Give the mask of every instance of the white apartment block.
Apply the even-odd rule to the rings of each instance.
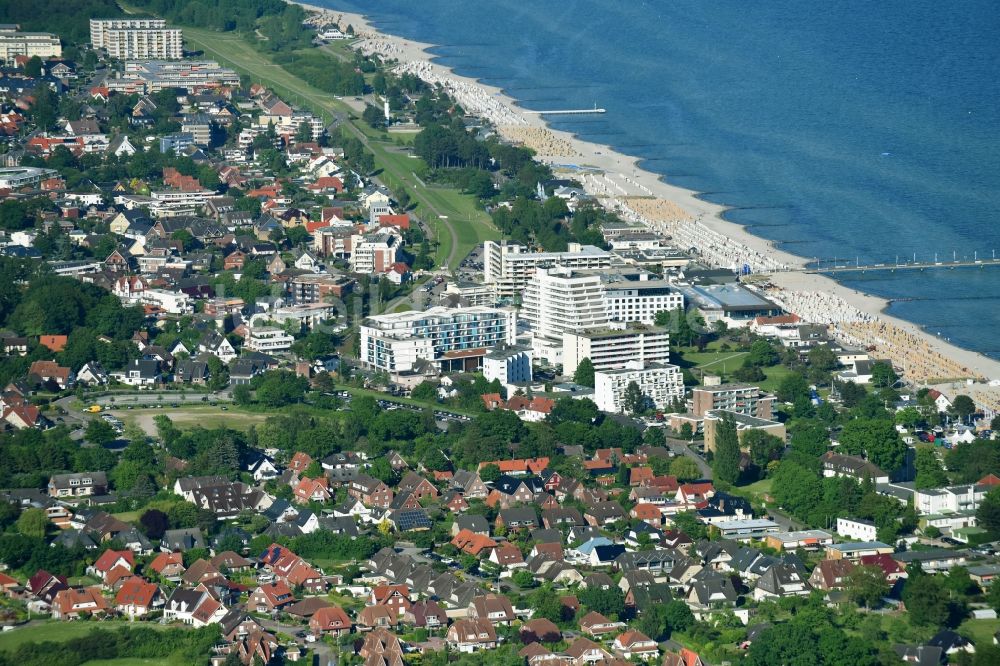
[[[107,33],[112,30],[149,30],[162,29],[166,27],[166,20],[156,18],[126,18],[96,19],[92,18],[89,22],[90,28],[90,40],[93,47],[98,49],[107,47]]]
[[[625,322],[639,322],[652,325],[658,312],[671,311],[685,307],[683,294],[664,280],[619,280],[606,282],[605,295],[608,319]]]
[[[877,540],[877,527],[873,522],[861,519],[845,518],[837,517],[836,530],[838,535],[862,542],[872,542]]]
[[[644,365],[650,363],[668,363],[670,359],[670,337],[667,329],[639,324],[626,324],[622,322],[610,322],[607,327],[577,331],[567,331],[563,333],[562,344],[563,375],[573,375],[583,358],[589,358],[596,370],[608,370],[624,368],[630,362],[638,362]]]
[[[918,490],[914,491],[914,506],[919,515],[950,513],[965,511],[976,511],[990,489],[987,485],[967,484],[939,488]]]
[[[424,311],[406,312],[380,315],[367,318],[360,327],[361,343],[361,362],[368,367],[393,373],[412,372],[420,360],[437,364],[443,370],[464,370],[477,368],[488,351],[502,345],[514,345],[516,332],[516,317],[513,310],[484,307],[474,307],[453,309],[437,306]]]
[[[503,385],[532,382],[532,369],[531,362],[532,356],[530,348],[518,346],[513,348],[498,349],[487,354],[483,359],[483,377],[488,381],[498,380]]]
[[[179,59],[183,57],[182,30],[167,28],[163,19],[90,19],[91,44],[97,49],[104,49],[110,57],[120,59]]]
[[[665,408],[678,399],[682,399],[684,395],[683,373],[678,366],[667,364],[650,364],[644,367],[635,362],[631,367],[618,370],[599,371],[595,373],[595,402],[602,411],[613,413],[621,413],[625,411],[624,398],[629,384],[634,381],[645,396],[659,409]]]
[[[195,310],[190,296],[183,292],[177,292],[161,289],[145,289],[138,294],[138,302],[144,305],[148,305],[159,308],[169,314],[186,314],[191,313]]]
[[[530,324],[534,337],[561,342],[563,333],[567,331],[578,331],[600,327],[607,324],[607,316],[604,299],[604,291],[600,275],[595,273],[581,273],[562,268],[538,268],[526,285],[522,302],[522,317]]]
[[[245,347],[250,350],[265,353],[270,353],[288,350],[294,342],[295,338],[286,333],[283,329],[276,327],[256,327],[250,329],[248,336],[246,340]]]
[[[351,240],[351,252],[349,263],[351,272],[363,274],[387,273],[397,261],[397,253],[402,243],[402,239],[397,235],[389,233],[376,233],[364,235],[354,235]]]
[[[60,58],[62,54],[60,39],[55,35],[48,33],[28,33],[4,28],[0,28],[0,64],[12,64],[15,56],[24,56],[29,58],[37,56],[43,60],[51,58]]]
[[[502,242],[486,241],[484,245],[484,281],[489,284],[495,284],[499,295],[503,297],[512,297],[523,291],[529,280],[537,268],[550,268],[556,266],[579,269],[605,270],[611,267],[612,254],[594,246],[570,243],[566,252],[527,252],[523,245]]]

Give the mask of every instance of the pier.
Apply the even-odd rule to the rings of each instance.
[[[1000,259],[993,258],[988,259],[918,262],[859,264],[836,264],[828,267],[818,266],[809,266],[799,270],[809,273],[831,274],[855,272],[911,270],[917,270],[921,271],[933,269],[973,268],[1000,267]]]
[[[523,113],[541,115],[572,115],[595,114],[603,114],[607,112],[604,108],[595,107],[591,109],[578,109],[556,110],[525,110]]]

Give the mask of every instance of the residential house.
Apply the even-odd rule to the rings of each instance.
[[[161,597],[159,588],[156,584],[148,582],[138,577],[134,577],[125,581],[118,590],[115,599],[115,610],[121,614],[133,619],[144,616],[163,603]]]
[[[48,493],[50,497],[59,498],[66,498],[83,497],[106,494],[108,486],[105,472],[100,471],[96,472],[90,472],[53,475],[49,480]]]
[[[843,588],[846,584],[849,576],[856,566],[848,560],[823,560],[816,565],[808,580],[809,584],[814,588],[825,591]]]
[[[595,611],[591,611],[582,617],[579,622],[581,632],[596,638],[600,638],[620,631],[626,627],[625,623],[611,620],[602,614]]]
[[[807,596],[810,592],[811,588],[807,580],[798,569],[787,564],[777,563],[767,569],[756,582],[753,593],[754,599],[758,601],[773,598],[783,598],[793,596]]]
[[[296,601],[290,588],[284,581],[279,580],[271,583],[260,585],[251,593],[247,603],[247,608],[259,612],[272,612],[281,609]]]
[[[87,616],[101,615],[108,611],[109,607],[103,596],[99,587],[93,586],[89,587],[63,589],[57,592],[51,602],[51,610],[52,618],[69,620]]]
[[[500,625],[510,626],[516,618],[512,605],[506,596],[491,593],[473,598],[471,603],[468,607],[468,617],[488,620],[493,626]]]
[[[352,631],[353,624],[350,618],[344,610],[338,606],[327,606],[316,611],[309,620],[309,626],[310,630],[314,636],[319,637],[326,634],[337,636],[348,634]]]
[[[455,621],[448,629],[445,639],[450,649],[465,653],[470,653],[478,650],[495,648],[498,643],[498,638],[492,623],[484,619],[472,619],[468,618]]]
[[[651,639],[640,631],[632,629],[624,632],[617,637],[612,644],[613,649],[621,654],[627,659],[639,658],[645,661],[656,659],[659,655],[659,647],[656,641]]]

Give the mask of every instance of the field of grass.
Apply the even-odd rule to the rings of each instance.
[[[676,362],[682,367],[690,369],[696,378],[700,379],[703,374],[712,374],[719,375],[725,381],[735,381],[731,374],[743,365],[743,360],[747,353],[733,350],[724,351],[710,346],[703,351],[692,350],[688,351],[682,350]],[[764,391],[774,392],[781,382],[791,371],[782,364],[770,367],[763,368],[766,379],[758,383]]]
[[[970,619],[963,622],[958,629],[958,633],[968,637],[978,644],[984,644],[989,645],[993,643],[993,637],[996,632],[1000,630],[1000,619]]]
[[[412,172],[422,170],[422,163],[399,150],[394,138],[368,127],[365,123],[351,120],[346,124],[347,128],[366,144],[374,154],[376,166],[382,170],[378,177],[391,189],[402,187],[410,193],[415,213],[429,223],[438,239],[437,259],[439,263],[453,268],[482,240],[499,238],[499,233],[492,225],[488,215],[477,208],[475,199],[454,189],[425,187],[418,182]],[[185,27],[185,37],[192,47],[202,50],[207,56],[248,75],[252,81],[264,84],[291,102],[307,107],[329,119],[334,112],[352,117],[352,109],[336,96],[318,89],[286,71],[237,35]]]
[[[125,626],[129,626],[129,622],[112,621],[90,622],[67,622],[51,621],[16,629],[8,632],[0,633],[0,651],[11,651],[26,643],[47,641],[58,642],[70,641],[86,635],[97,629],[113,630]],[[161,628],[158,623],[147,623],[142,626]]]
[[[159,415],[167,415],[176,426],[183,429],[199,426],[209,429],[223,427],[245,431],[253,425],[263,423],[269,414],[241,410],[233,406],[227,406],[227,410],[223,410],[221,406],[199,405],[193,405],[176,408],[162,408],[127,410],[113,410],[109,412],[126,422],[133,422],[151,436],[156,434],[154,418]]]
[[[168,659],[119,658],[121,659],[97,660],[86,661],[82,666],[174,666],[178,662]]]

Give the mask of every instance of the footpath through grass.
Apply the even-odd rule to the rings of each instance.
[[[373,153],[380,178],[389,189],[402,189],[408,192],[414,205],[413,212],[424,220],[438,241],[437,258],[439,265],[454,269],[475,246],[488,239],[498,239],[500,235],[485,212],[477,208],[477,200],[455,189],[428,186],[418,181],[413,172],[423,170],[423,162],[401,150],[388,134],[375,131],[353,116],[353,110],[335,95],[321,90],[285,70],[237,34],[185,27],[184,34],[191,46],[203,51],[206,56],[249,76],[251,81],[261,83],[292,103],[309,108],[329,121],[335,114],[348,118],[345,127]]]

